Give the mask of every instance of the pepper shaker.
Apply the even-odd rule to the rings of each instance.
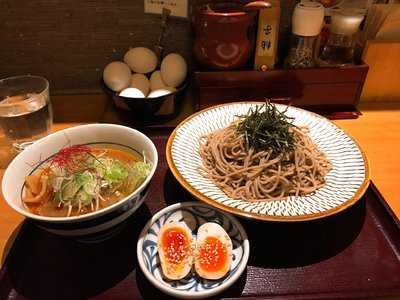
[[[321,31],[324,17],[324,8],[321,3],[312,1],[302,1],[296,5],[292,18],[292,32],[289,53],[285,61],[285,68],[311,68],[315,66],[314,54],[316,41]]]

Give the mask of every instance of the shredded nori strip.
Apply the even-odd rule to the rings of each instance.
[[[239,121],[236,129],[239,134],[243,134],[245,138],[247,150],[253,147],[255,151],[266,150],[272,149],[274,153],[282,153],[294,149],[295,145],[293,133],[289,128],[296,126],[292,124],[293,119],[285,115],[287,109],[281,113],[268,99],[264,105],[259,105],[254,108],[250,108],[248,114],[239,116]]]

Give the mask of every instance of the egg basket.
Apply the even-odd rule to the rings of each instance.
[[[183,83],[178,87],[176,91],[169,94],[158,97],[150,98],[136,98],[119,96],[118,93],[113,91],[106,86],[103,80],[101,80],[101,84],[102,88],[112,101],[119,116],[124,122],[140,126],[162,124],[176,117],[179,113],[181,108],[181,104],[185,97],[188,84],[189,84],[189,75]]]

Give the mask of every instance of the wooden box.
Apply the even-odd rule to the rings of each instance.
[[[357,116],[357,107],[365,79],[368,72],[368,65],[363,64],[336,68],[325,68],[286,70],[252,71],[195,72],[195,78],[198,98],[197,103],[197,110],[220,103],[236,101],[259,100],[264,101],[267,97],[277,102],[288,103],[327,115],[336,114],[337,118]]]

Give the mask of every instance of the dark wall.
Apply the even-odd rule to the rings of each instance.
[[[52,92],[63,93],[76,93],[95,92],[99,90],[98,80],[101,76],[103,67],[112,60],[121,60],[125,51],[134,46],[144,46],[151,47],[157,40],[160,30],[160,17],[156,15],[144,14],[143,0],[32,0],[1,0],[0,5],[0,78],[27,73],[43,75],[51,81]],[[173,19],[166,38],[166,52],[175,51],[179,52],[186,56],[191,55],[190,29],[187,21]]]
[[[152,47],[157,40],[160,29],[160,16],[148,14],[144,14],[143,0],[15,0],[0,0],[0,78],[27,73],[41,75],[49,79],[51,83],[52,94],[80,93],[94,93],[100,91],[99,82],[103,67],[112,60],[121,60],[124,54],[130,47],[141,46]],[[189,20],[175,19],[170,20],[170,25],[165,41],[166,52],[178,51],[191,62],[192,35]],[[284,46],[287,39],[291,11],[295,1],[287,0],[282,3],[282,22],[281,41]]]

